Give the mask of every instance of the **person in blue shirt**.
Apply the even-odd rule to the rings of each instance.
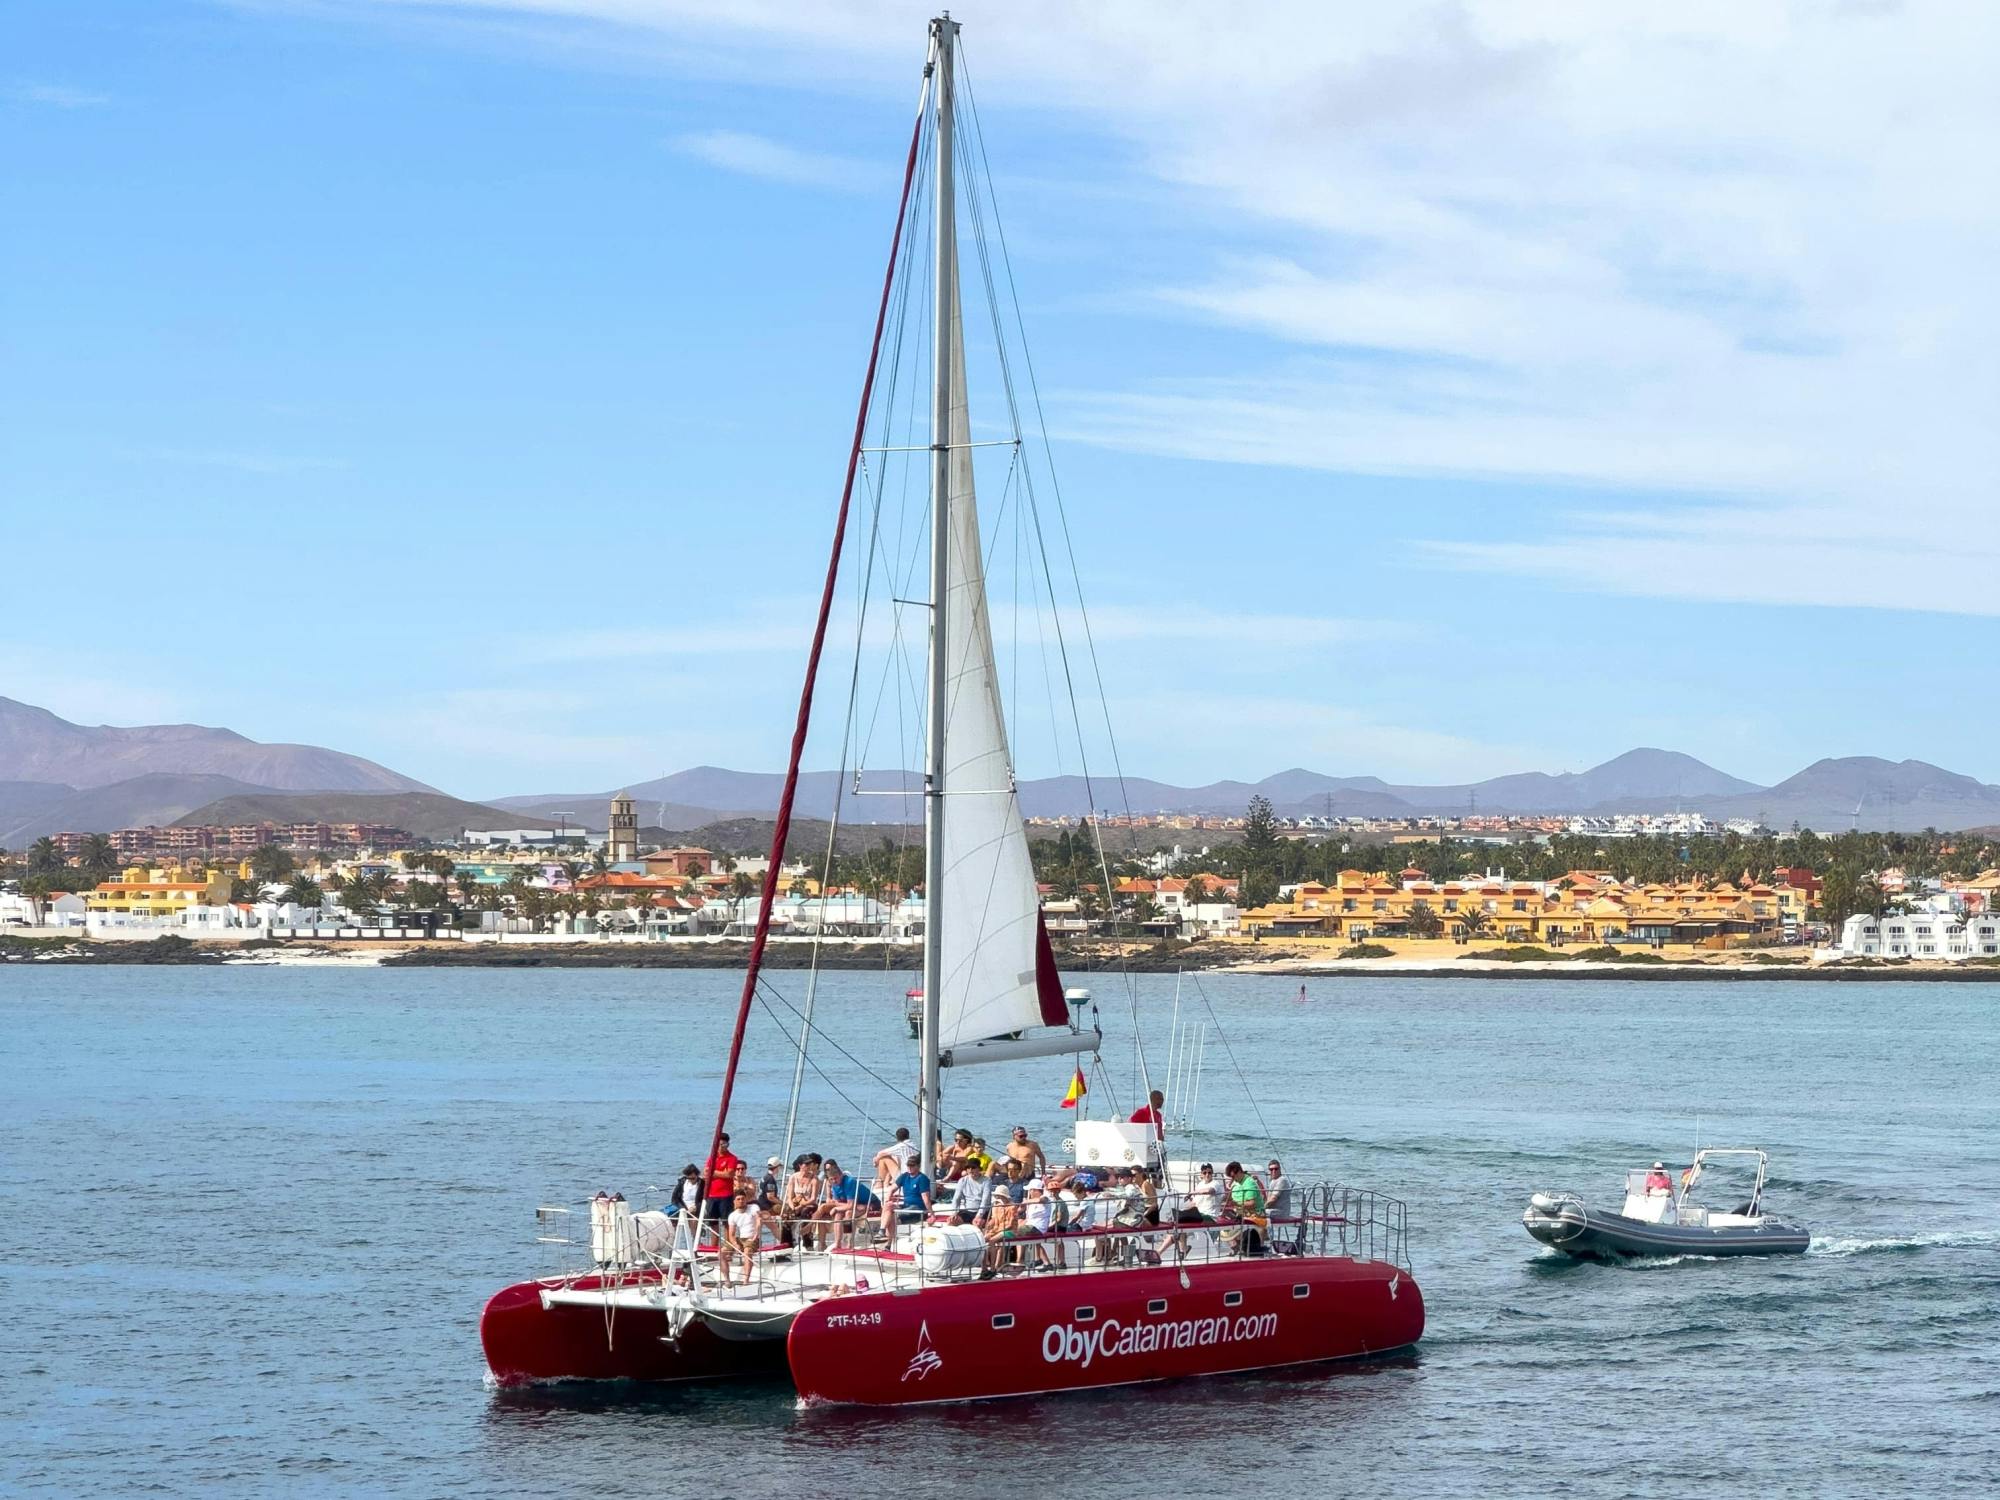
[[[894,1220],[891,1219],[889,1201],[883,1203],[882,1230],[885,1241],[893,1247],[893,1223],[922,1223],[932,1208],[932,1181],[916,1164],[912,1164],[896,1178],[894,1199],[898,1206]]]
[[[845,1227],[877,1206],[877,1199],[869,1187],[855,1176],[844,1171],[837,1161],[829,1159],[824,1164],[825,1187],[822,1216],[832,1229],[831,1240],[836,1247]]]

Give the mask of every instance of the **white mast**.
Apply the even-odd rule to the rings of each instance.
[[[955,211],[953,166],[954,46],[959,26],[945,13],[931,22],[935,63],[936,128],[934,138],[935,235],[934,256],[934,384],[931,427],[931,615],[928,658],[929,680],[925,785],[925,922],[918,1133],[922,1170],[933,1175],[940,1113],[939,1025],[942,981],[941,936],[944,918],[941,897],[944,850],[947,689],[946,611],[949,592],[951,375],[957,325]]]

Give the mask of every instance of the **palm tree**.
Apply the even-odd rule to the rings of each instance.
[[[31,875],[20,881],[20,893],[30,904],[36,926],[41,926],[45,915],[47,902],[54,888],[49,876]]]
[[[118,868],[118,856],[110,839],[102,833],[93,833],[86,836],[82,844],[79,857],[79,865],[84,871],[101,879]]]
[[[31,872],[43,874],[51,873],[62,868],[65,862],[53,838],[45,836],[36,840],[28,849],[28,866]]]
[[[475,902],[479,893],[479,882],[468,872],[456,873],[452,878],[462,901],[469,905]]]
[[[342,904],[354,915],[372,914],[379,908],[384,889],[380,877],[357,874],[339,883]]]
[[[271,884],[285,880],[296,871],[296,860],[289,851],[273,843],[267,843],[254,850],[249,858],[253,877],[261,884]]]
[[[295,875],[280,896],[280,901],[304,908],[319,908],[324,900],[324,889],[317,880],[305,875]]]

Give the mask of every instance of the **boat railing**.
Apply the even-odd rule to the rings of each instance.
[[[785,1244],[770,1230],[746,1271],[739,1250],[728,1247],[715,1224],[675,1216],[661,1235],[606,1236],[587,1214],[569,1206],[545,1205],[536,1210],[536,1243],[548,1253],[543,1280],[568,1283],[590,1276],[601,1286],[666,1282],[717,1290],[728,1287],[740,1298],[817,1294],[830,1286],[853,1291],[1024,1274],[1065,1274],[1147,1266],[1174,1266],[1273,1256],[1324,1255],[1387,1263],[1409,1270],[1406,1204],[1385,1194],[1336,1182],[1296,1187],[1296,1211],[1273,1215],[1165,1218],[1156,1223],[1133,1223],[1126,1217],[1102,1227],[1069,1228],[993,1241],[966,1242],[951,1256],[927,1255],[920,1243],[922,1226],[902,1224],[894,1245],[867,1243],[871,1232],[863,1225],[843,1224],[839,1243],[830,1245],[832,1226],[793,1225],[798,1244]],[[931,1224],[955,1222],[940,1214]]]
[[[1404,1201],[1370,1189],[1339,1183],[1314,1183],[1302,1190],[1296,1227],[1290,1230],[1301,1253],[1307,1251],[1389,1263],[1409,1271],[1407,1209]]]

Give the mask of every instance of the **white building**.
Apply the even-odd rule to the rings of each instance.
[[[39,904],[40,927],[49,928],[75,928],[85,926],[86,904],[82,896],[69,892],[53,893]],[[34,927],[38,925],[36,903],[18,892],[0,892],[0,926]]]
[[[532,829],[462,830],[459,842],[462,847],[474,848],[567,849],[581,850],[604,842],[604,837],[581,828],[569,828],[560,830]]]
[[[2000,956],[2000,913],[1969,916],[1950,910],[1924,910],[1878,918],[1867,914],[1851,915],[1843,925],[1838,947],[1842,955],[1933,960],[1957,960],[1966,958]]]
[[[1180,910],[1181,936],[1190,939],[1198,937],[1230,935],[1238,933],[1241,927],[1239,907],[1233,903],[1219,902],[1185,903]]]

